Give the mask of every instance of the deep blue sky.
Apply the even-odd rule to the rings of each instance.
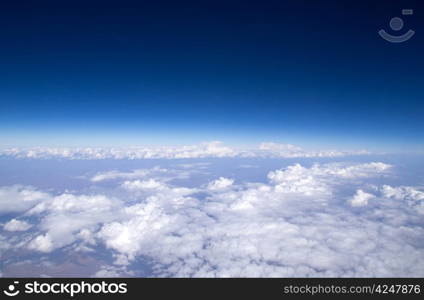
[[[155,1],[155,5],[142,1],[57,1],[2,1],[0,7],[0,146],[78,146],[160,144],[183,144],[218,139],[230,144],[243,145],[266,141],[286,142],[312,148],[362,148],[392,150],[424,150],[424,144],[424,62],[423,5],[418,1],[317,1]],[[409,42],[392,45],[378,37],[377,31],[383,28],[392,33],[387,22],[394,16],[403,17],[406,29],[414,29],[417,33]],[[401,8],[414,8],[414,16],[401,16]]]

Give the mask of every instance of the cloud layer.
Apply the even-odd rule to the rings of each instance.
[[[339,151],[335,150],[323,151],[308,151],[296,146],[288,144],[280,144],[269,142],[260,144],[258,149],[244,149],[246,150],[235,149],[225,146],[220,141],[214,141],[194,145],[175,147],[159,147],[153,148],[143,147],[121,148],[57,148],[39,147],[27,149],[15,148],[0,150],[0,156],[19,158],[44,159],[56,158],[69,159],[174,159],[200,158],[211,157],[275,157],[288,158],[311,157],[337,157],[353,155],[366,155],[371,153],[365,150],[357,151]]]
[[[107,247],[115,259],[110,266],[103,266],[94,276],[108,274],[119,276],[121,268],[129,268],[141,261],[148,261],[151,268],[150,276],[208,277],[355,276],[424,276],[424,193],[419,187],[370,184],[369,180],[377,177],[383,180],[393,174],[393,166],[384,163],[372,162],[363,164],[340,163],[318,164],[307,167],[297,164],[269,172],[266,183],[240,182],[233,178],[221,176],[194,188],[173,185],[166,177],[173,172],[161,172],[158,167],[143,171],[106,173],[111,176],[98,174],[90,179],[94,183],[113,178],[115,187],[113,195],[100,193],[86,194],[65,193],[54,195],[26,186],[0,187],[0,195],[8,202],[0,207],[0,214],[15,212],[15,216],[4,225],[4,230],[11,230],[23,237],[3,240],[4,249],[23,249],[44,254],[70,247],[78,251],[95,251],[96,247]]]

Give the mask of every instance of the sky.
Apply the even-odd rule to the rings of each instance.
[[[384,277],[424,277],[424,103],[422,14],[424,6],[417,1],[336,1],[118,1],[16,1],[0,4],[0,277]],[[408,42],[391,43],[378,36],[381,28],[391,35],[401,35],[413,29],[416,33]],[[388,21],[401,16],[405,27],[398,31],[392,29]],[[413,9],[413,15],[401,15],[402,9]]]
[[[41,1],[14,1],[0,4],[0,147],[69,146],[96,146],[177,145],[219,140],[232,145],[250,145],[268,141],[291,143],[307,148],[365,149],[391,151],[423,151],[424,75],[422,22],[423,5],[417,1],[358,3],[354,1],[186,1],[182,2],[146,1]],[[404,43],[392,44],[379,37],[377,31],[385,28],[390,34],[389,20],[397,16],[406,21],[402,34],[408,29],[416,30],[415,37]],[[403,7],[415,9],[413,16],[401,16]]]

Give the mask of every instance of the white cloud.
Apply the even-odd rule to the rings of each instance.
[[[86,245],[104,245],[114,253],[115,266],[102,268],[96,276],[118,276],[122,267],[129,267],[140,259],[147,260],[153,271],[151,276],[210,277],[293,277],[302,276],[395,277],[412,276],[422,277],[424,273],[424,254],[423,247],[424,225],[420,208],[424,199],[424,193],[417,188],[402,186],[376,185],[375,195],[364,192],[369,189],[369,178],[380,177],[391,171],[391,165],[376,162],[358,164],[346,163],[317,164],[307,167],[297,164],[268,173],[268,183],[240,182],[235,185],[233,179],[223,177],[195,188],[175,186],[166,181],[148,177],[116,183],[115,196],[124,186],[125,192],[120,199],[105,195],[81,195],[65,194],[47,197],[25,213],[38,218],[37,231],[26,244],[29,249],[46,252],[75,243]],[[356,188],[356,193],[346,204],[345,188]],[[128,201],[126,193],[133,193],[134,198]],[[363,205],[363,209],[352,209],[352,206]],[[402,256],[398,253],[409,253]]]
[[[418,236],[422,229],[410,229],[409,237],[404,240],[404,229],[380,222],[366,215],[356,215],[343,205],[333,206],[333,190],[338,188],[339,183],[355,179],[378,176],[390,167],[384,165],[373,163],[352,166],[344,164],[315,165],[309,169],[296,165],[269,173],[270,184],[247,184],[242,188],[232,189],[230,184],[227,191],[213,194],[205,201],[180,201],[183,205],[173,206],[174,197],[170,195],[163,197],[150,197],[147,201],[129,208],[130,213],[126,219],[104,225],[99,235],[108,247],[129,258],[128,264],[139,255],[150,257],[158,263],[156,275],[171,276],[322,276],[419,276],[424,270],[422,260],[424,253],[410,243],[412,235]],[[409,251],[411,256],[399,258],[398,251]]]
[[[325,194],[330,193],[329,187],[327,185],[319,176],[322,171],[318,164],[309,169],[301,166],[300,164],[295,164],[297,165],[290,166],[285,170],[277,170],[269,173],[268,177],[272,182],[276,184],[276,189],[281,192],[292,193],[299,193],[307,195],[315,194],[316,195],[324,193]]]
[[[24,221],[21,221],[16,219],[12,219],[4,225],[4,230],[9,231],[25,231],[32,227],[32,225]]]
[[[356,179],[361,178],[374,177],[385,174],[391,167],[390,165],[378,162],[370,162],[372,163],[358,164],[350,164],[333,163],[322,165],[318,164],[314,164],[310,169],[297,164],[290,166],[284,170],[277,170],[269,173],[268,177],[272,182],[276,184],[275,188],[287,193],[300,193],[308,195],[314,195],[327,194],[331,193],[330,185],[336,183],[340,183],[349,179]],[[333,181],[336,177],[337,181]]]
[[[350,204],[354,207],[359,207],[368,205],[368,201],[373,198],[375,197],[375,196],[369,193],[364,192],[363,190],[359,189],[353,197],[349,200]]]
[[[355,155],[367,155],[371,153],[365,150],[353,151],[324,150],[318,151],[309,151],[305,150],[300,147],[290,144],[282,144],[271,142],[260,143],[259,149],[263,152],[256,154],[260,156],[277,157],[291,158],[308,157],[337,157]]]
[[[41,203],[37,205],[28,212],[31,214],[40,213],[46,211],[58,213],[65,212],[72,212],[76,213],[81,212],[87,212],[94,213],[109,210],[114,204],[113,200],[103,195],[76,195],[65,193],[50,199]]]
[[[0,234],[0,256],[3,255],[4,252],[8,250],[12,247],[11,243],[7,240],[7,238]],[[2,277],[1,274],[0,277]]]
[[[304,154],[304,150],[301,148],[297,146],[289,144],[281,144],[270,142],[264,142],[259,145],[259,149],[265,152],[266,153],[271,153],[279,156],[288,157],[295,157],[301,154]]]
[[[0,187],[0,214],[18,212],[24,211],[30,208],[35,205],[41,201],[48,199],[50,196],[46,193],[38,191],[32,187],[26,187],[18,185],[8,186]]]
[[[228,188],[233,185],[234,181],[235,180],[223,177],[221,177],[218,179],[213,181],[208,184],[208,190],[214,191],[227,189]]]
[[[154,148],[144,147],[116,148],[57,148],[39,147],[26,149],[22,148],[15,148],[0,150],[0,156],[9,156],[17,158],[47,159],[54,158],[77,159],[172,159],[185,159],[215,157],[215,158],[232,157],[280,157],[284,158],[307,157],[337,157],[355,155],[367,155],[371,153],[365,150],[355,151],[343,151],[331,150],[311,151],[289,144],[279,144],[271,142],[261,143],[257,149],[235,149],[224,145],[218,141],[212,141],[195,145],[159,147]],[[113,171],[109,174],[104,174],[104,177],[93,177],[92,180],[97,181],[105,180],[121,176],[118,171]]]
[[[409,206],[415,209],[419,214],[424,214],[424,192],[411,187],[399,186],[401,187],[393,187],[385,184],[382,188],[382,192],[385,197],[403,201]]]
[[[161,175],[168,174],[169,170],[163,168],[157,167],[153,167],[155,168],[147,169],[138,169],[128,172],[111,171],[105,172],[100,172],[98,173],[90,179],[93,182],[98,182],[107,180],[126,179],[133,179],[144,178],[148,176]]]
[[[135,170],[131,172],[122,172],[114,171],[102,172],[98,173],[90,179],[93,182],[98,182],[107,180],[126,178],[130,179],[135,178],[140,178],[144,177],[148,174],[147,170],[141,169],[139,170]]]
[[[142,181],[138,180],[132,181],[125,181],[122,185],[123,188],[130,190],[147,190],[158,189],[162,189],[166,186],[164,184],[160,182],[153,179],[150,179]]]
[[[162,168],[158,166],[148,169],[138,169],[126,172],[116,171],[99,172],[89,179],[90,181],[95,183],[99,182],[116,180],[114,181],[123,181],[127,182],[134,181],[134,179],[143,179],[159,181],[170,181],[174,179],[185,179],[190,178],[194,174],[200,174],[199,170],[194,166],[205,166],[205,164],[199,164],[193,164],[193,169],[189,170],[172,169],[168,169]],[[185,167],[182,168],[186,169]]]
[[[175,154],[173,158],[191,158],[212,157],[233,157],[237,155],[237,152],[229,147],[223,146],[221,142],[217,141],[208,142],[193,146],[185,146],[178,148],[174,149]]]
[[[407,187],[403,186],[397,187],[393,187],[388,185],[384,185],[382,189],[384,196],[391,198],[394,198],[400,200],[400,199],[404,199],[416,201],[424,201],[424,192],[418,190],[412,187]]]
[[[331,177],[345,178],[350,179],[359,178],[374,177],[380,174],[386,174],[391,167],[390,165],[379,162],[372,162],[370,163],[360,164],[332,163],[323,165],[315,164],[310,168],[306,168],[298,164],[288,167],[286,171],[280,170],[270,173],[269,178],[274,181],[278,182],[283,180],[287,180],[307,177],[309,176],[322,178]]]
[[[49,251],[72,243],[79,239],[86,243],[90,240],[88,234],[89,231],[96,230],[99,224],[113,220],[119,217],[119,210],[122,206],[122,201],[102,195],[75,195],[66,193],[51,198],[38,204],[27,212],[27,215],[42,215],[38,226],[42,231],[47,233],[45,240],[48,236],[49,246]],[[36,245],[31,248],[37,249]]]
[[[87,244],[92,245],[96,245],[96,242],[95,237],[93,231],[85,228],[81,230],[80,231],[77,236],[77,237],[83,241]]]
[[[49,235],[47,234],[43,235],[40,235],[33,239],[28,246],[28,248],[34,250],[47,253],[52,251],[53,249],[53,244]]]

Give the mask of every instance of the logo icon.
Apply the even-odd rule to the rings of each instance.
[[[3,291],[7,296],[11,296],[12,297],[17,295],[21,292],[18,290],[17,290],[15,285],[19,284],[19,281],[14,281],[14,284],[10,284],[8,287],[8,289]]]
[[[389,42],[394,43],[401,43],[406,41],[410,39],[415,34],[415,30],[409,30],[405,33],[401,35],[393,35],[388,33],[383,29],[382,29],[377,33],[384,39]],[[399,31],[403,28],[404,24],[403,20],[399,17],[395,17],[391,19],[389,23],[390,27],[393,31]],[[413,10],[411,9],[403,9],[402,11],[402,15],[413,15]]]

